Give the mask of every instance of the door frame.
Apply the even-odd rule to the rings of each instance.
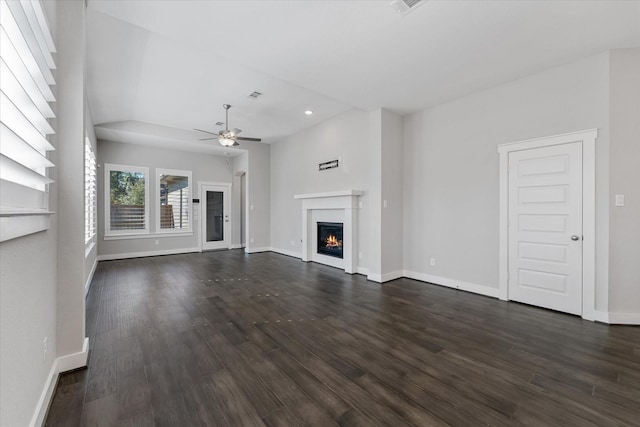
[[[583,191],[582,204],[583,224],[582,288],[582,318],[589,320],[596,320],[595,299],[595,143],[598,133],[598,128],[581,131],[539,138],[498,145],[499,159],[499,282],[498,297],[502,300],[508,301],[509,244],[508,246],[509,182],[508,177],[509,153],[514,152],[577,142],[581,142],[583,157]]]
[[[233,207],[231,201],[231,195],[232,183],[226,182],[216,182],[198,181],[197,187],[198,189],[200,202],[199,213],[200,218],[199,220],[198,241],[199,252],[203,252],[204,241],[203,236],[204,230],[206,226],[205,222],[206,216],[205,209],[206,203],[203,187],[208,186],[215,186],[226,187],[228,192],[229,198],[228,202],[229,206],[229,231],[231,232],[233,224],[233,219],[232,215],[233,211]],[[232,236],[230,236],[228,249],[231,249],[232,241]]]

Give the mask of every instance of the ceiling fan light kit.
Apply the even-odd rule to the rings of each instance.
[[[223,104],[223,108],[225,109],[225,129],[215,133],[204,130],[198,129],[193,129],[200,132],[208,133],[208,134],[215,135],[215,138],[203,138],[199,140],[206,140],[217,139],[220,144],[226,147],[239,146],[238,140],[260,142],[261,138],[240,137],[236,136],[243,130],[236,128],[231,129],[233,130],[229,130],[228,112],[232,105],[227,104]]]

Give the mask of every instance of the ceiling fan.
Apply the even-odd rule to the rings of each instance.
[[[229,122],[228,117],[228,112],[232,105],[227,104],[223,104],[223,108],[225,109],[226,118],[225,123],[225,130],[221,130],[217,133],[210,132],[205,130],[198,129],[194,129],[194,130],[210,134],[216,137],[203,138],[199,140],[210,140],[217,139],[220,144],[226,147],[239,146],[239,143],[236,141],[247,141],[260,142],[262,138],[241,137],[237,135],[243,131],[241,129],[235,128],[229,130],[228,126]]]

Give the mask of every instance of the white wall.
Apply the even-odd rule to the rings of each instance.
[[[610,195],[610,276],[609,311],[613,313],[635,313],[635,320],[640,323],[640,162],[640,48],[612,50],[610,58],[610,162],[611,166]],[[615,194],[625,195],[625,207],[615,207]]]
[[[54,220],[49,230],[0,243],[0,406],[0,426],[28,426],[56,357],[56,346],[57,234]],[[49,350],[46,360],[43,361],[43,340],[48,336]],[[51,206],[55,210],[55,200]]]
[[[238,155],[233,158],[232,169],[234,180],[234,187],[232,190],[235,195],[233,206],[232,205],[234,219],[233,228],[233,244],[236,246],[246,246],[246,236],[242,235],[246,233],[248,218],[247,213],[249,200],[247,191],[241,187],[243,180],[246,187],[246,175],[249,165],[249,155],[248,151]],[[237,223],[238,217],[245,224]],[[244,173],[244,176],[237,176]],[[243,214],[242,209],[246,209]]]
[[[378,109],[369,112],[368,144],[367,142],[369,168],[368,207],[368,228],[360,227],[359,236],[366,233],[367,239],[367,250],[366,267],[368,279],[379,282],[383,282],[382,273],[382,264],[383,260],[382,247],[382,183],[384,179],[382,165],[382,157],[383,135],[382,129],[383,123],[383,109]],[[358,248],[362,251],[362,245]]]
[[[232,170],[231,159],[221,156],[216,156],[199,153],[159,149],[142,145],[126,144],[109,141],[99,140],[97,157],[99,166],[98,173],[98,256],[105,257],[159,251],[176,251],[198,248],[199,221],[193,221],[193,234],[188,236],[174,237],[164,235],[155,235],[156,225],[158,218],[154,208],[159,199],[156,194],[156,168],[162,168],[192,171],[192,181],[193,189],[191,198],[199,198],[199,189],[197,185],[199,181],[222,183],[232,183]],[[151,238],[144,238],[109,240],[104,240],[105,222],[105,198],[104,185],[105,163],[133,166],[149,167],[150,217],[150,233],[155,236]],[[199,205],[192,205],[192,215]],[[155,244],[156,238],[159,243]]]
[[[403,234],[403,176],[402,172],[403,160],[403,117],[382,108],[369,112],[370,186],[370,209],[369,228],[366,232],[369,239],[368,249],[370,253],[368,259],[368,279],[379,282],[384,282],[403,276],[402,238]]]
[[[608,97],[609,69],[608,54],[600,54],[481,92],[405,117],[404,165],[404,268],[408,271],[445,278],[454,282],[466,282],[491,292],[498,284],[498,144],[594,128],[598,128],[596,172],[597,270],[597,308],[607,310],[608,215],[609,185],[608,175],[609,132]],[[436,259],[436,266],[429,266],[430,256]]]
[[[369,230],[371,179],[372,168],[370,159],[372,154],[369,144],[369,113],[359,110],[351,110],[318,125],[271,145],[271,246],[278,251],[301,257],[302,222],[301,201],[293,199],[293,195],[353,189],[366,192],[360,197],[364,207],[358,211],[359,230],[358,247],[363,257],[358,262],[358,268],[366,268],[369,255]],[[340,159],[340,167],[319,172],[317,164],[335,159]]]
[[[382,138],[381,151],[381,167],[382,173],[381,192],[382,208],[380,233],[382,237],[381,247],[383,280],[400,277],[403,269],[403,149],[403,119],[398,115],[386,110],[382,110],[381,133]]]
[[[247,212],[248,216],[247,221],[246,251],[249,252],[266,250],[270,247],[271,241],[270,219],[271,217],[271,189],[270,185],[271,165],[270,160],[271,146],[263,143],[254,143],[242,141],[241,148],[248,150],[248,166],[246,179],[247,189]]]
[[[83,109],[83,82],[84,4],[80,2],[42,2],[58,50],[56,75],[58,84],[53,89],[57,99],[56,108],[57,118],[52,123],[59,133],[52,138],[52,144],[58,149],[50,155],[56,166],[50,175],[56,182],[50,186],[49,207],[56,212],[49,230],[0,243],[0,384],[0,426],[26,426],[41,420],[47,407],[47,393],[55,383],[59,360],[82,349],[84,334],[84,294],[83,290],[84,228],[83,205],[77,202],[83,199]],[[43,338],[48,340],[48,352],[43,359]],[[58,251],[62,241],[70,244],[64,251]],[[71,203],[73,213],[62,205]],[[64,274],[58,274],[64,269],[71,269]],[[59,238],[61,233],[65,233],[64,240]]]
[[[56,216],[58,223],[58,242],[57,351],[59,356],[82,352],[85,335],[84,287],[85,283],[84,264],[85,253],[84,232],[84,166],[85,114],[84,69],[85,31],[85,6],[76,2],[62,2],[58,10],[58,80],[57,115],[63,119],[58,120],[57,141],[58,206]]]

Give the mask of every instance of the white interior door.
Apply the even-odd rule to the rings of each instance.
[[[509,152],[508,198],[508,252],[508,293],[509,299],[564,312],[581,315],[582,308],[582,143],[574,143]]]
[[[225,249],[229,249],[231,245],[230,220],[230,201],[229,196],[230,190],[229,186],[202,185],[200,194],[202,210],[201,214],[202,246],[202,250]]]

